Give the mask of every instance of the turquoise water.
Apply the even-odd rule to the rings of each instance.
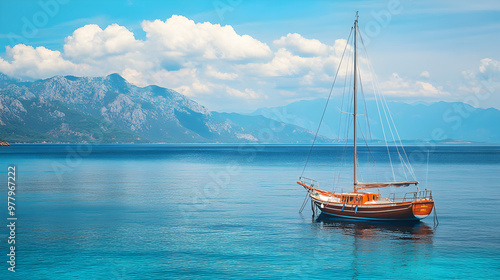
[[[406,150],[414,160],[413,168],[422,186],[433,190],[440,225],[434,228],[432,216],[417,224],[383,224],[332,220],[321,216],[313,218],[309,203],[302,214],[298,212],[306,192],[295,183],[302,170],[309,148],[305,146],[89,145],[15,145],[0,149],[0,178],[4,189],[0,191],[0,212],[3,218],[0,240],[0,279],[201,279],[205,278],[370,279],[492,279],[500,276],[500,147],[430,147],[428,173],[426,161],[428,147],[410,147]],[[324,189],[331,189],[338,170],[342,170],[337,187],[348,186],[350,182],[350,152],[338,147],[322,147],[315,148],[305,175],[319,179]],[[16,230],[16,273],[7,272],[7,172],[8,164],[15,164],[17,172],[16,214],[18,218]],[[372,169],[365,150],[360,153],[360,169],[363,174],[371,174],[384,178],[391,175],[384,147],[374,147],[370,152],[380,159]]]

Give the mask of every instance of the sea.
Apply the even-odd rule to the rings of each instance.
[[[1,222],[0,241],[0,279],[500,279],[500,147],[455,145],[441,146],[426,144],[406,147],[404,152],[391,147],[377,146],[359,150],[359,180],[410,179],[414,177],[420,182],[419,190],[431,190],[436,204],[435,212],[421,222],[411,223],[366,222],[337,219],[313,212],[304,189],[296,183],[301,175],[318,181],[322,190],[352,191],[352,148],[333,145],[306,146],[296,145],[267,145],[81,144],[18,144],[0,148],[0,211]],[[383,191],[401,193],[416,191],[410,188],[393,188]],[[411,167],[399,167],[398,159],[407,158],[412,163]],[[15,240],[14,263],[10,262],[12,255],[10,240]],[[9,169],[15,169],[15,174],[9,174]],[[9,227],[13,221],[16,229]],[[15,272],[9,270],[13,264]]]

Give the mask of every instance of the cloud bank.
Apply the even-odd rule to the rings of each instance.
[[[238,34],[231,25],[223,26],[207,22],[197,23],[183,16],[175,15],[165,20],[143,21],[140,26],[146,35],[145,40],[138,40],[133,32],[123,26],[112,24],[103,29],[97,25],[91,24],[78,28],[69,36],[64,39],[63,52],[51,50],[44,47],[34,47],[21,44],[6,48],[6,56],[0,59],[0,72],[17,77],[36,79],[47,78],[57,75],[101,76],[117,72],[131,83],[140,86],[153,84],[174,89],[204,103],[215,109],[223,102],[228,108],[232,104],[265,105],[268,100],[279,101],[306,98],[324,97],[330,86],[346,45],[346,39],[337,39],[331,46],[314,39],[308,39],[296,33],[290,33],[275,40],[269,45],[245,34]],[[424,70],[416,80],[401,77],[395,73],[379,85],[385,94],[402,97],[435,97],[451,95],[442,87],[432,85],[429,80],[430,74]],[[498,79],[500,71],[500,62],[490,59],[483,59],[478,73]],[[361,72],[365,82],[370,80],[365,72]],[[347,69],[341,69],[341,75],[345,73]]]

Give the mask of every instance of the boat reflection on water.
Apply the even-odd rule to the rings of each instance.
[[[325,230],[340,230],[343,234],[364,239],[375,239],[386,238],[404,240],[410,240],[426,242],[432,242],[432,238],[434,234],[434,229],[421,221],[392,222],[378,221],[361,221],[337,218],[324,214],[320,214],[320,215],[313,217],[313,222],[317,223],[319,228]]]
[[[434,233],[435,229],[425,223],[419,221],[405,222],[360,221],[356,220],[335,218],[325,214],[313,215],[312,222],[312,233],[316,242],[311,248],[308,259],[301,267],[299,272],[324,271],[344,273],[345,278],[357,279],[369,275],[368,279],[382,278],[403,279],[409,279],[408,275],[415,276],[420,279],[432,279],[431,274],[432,257],[434,253]],[[390,277],[379,277],[387,272]]]

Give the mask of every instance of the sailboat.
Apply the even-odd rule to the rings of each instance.
[[[434,207],[434,201],[432,197],[432,191],[426,189],[422,191],[418,188],[419,181],[414,180],[383,182],[362,182],[358,181],[358,174],[357,127],[358,108],[357,95],[358,87],[357,83],[358,67],[357,39],[358,27],[358,14],[357,12],[352,30],[354,31],[353,44],[353,73],[354,77],[353,94],[353,111],[352,115],[353,135],[353,148],[354,152],[353,161],[353,192],[342,192],[328,191],[319,189],[319,183],[315,180],[301,176],[297,183],[306,189],[311,200],[313,210],[318,209],[324,214],[341,218],[363,220],[400,221],[420,220],[425,218],[430,215]],[[403,196],[398,198],[393,194],[388,197],[382,197],[380,193],[380,189],[390,187],[407,187],[412,185],[417,187],[417,191],[407,193]],[[379,192],[372,192],[368,190],[379,189]]]

